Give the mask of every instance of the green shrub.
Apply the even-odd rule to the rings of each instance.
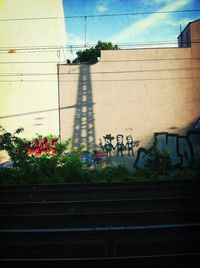
[[[11,172],[16,179],[16,181],[24,181],[25,177],[27,183],[40,183],[45,182],[49,180],[51,181],[55,178],[61,178],[59,171],[62,165],[62,159],[63,157],[67,158],[71,149],[71,141],[70,139],[64,142],[59,141],[59,137],[51,135],[45,136],[38,135],[34,138],[30,140],[22,138],[18,136],[23,131],[23,127],[18,129],[13,133],[7,132],[2,126],[0,129],[0,150],[6,150],[12,162],[13,168],[9,171],[1,170],[0,175],[4,177],[8,177],[7,174]]]
[[[172,169],[172,167],[170,155],[168,151],[163,150],[161,151],[156,148],[153,153],[153,157],[147,161],[146,167],[146,171],[149,173],[158,176],[156,175],[163,176],[168,175],[171,173]]]

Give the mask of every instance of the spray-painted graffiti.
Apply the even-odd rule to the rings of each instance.
[[[123,152],[126,148],[124,144],[123,143],[123,137],[125,137],[121,134],[118,134],[116,137],[117,141],[115,148],[117,151],[117,156],[119,156],[119,155],[123,157],[123,155],[124,157]]]
[[[133,147],[137,145],[137,143],[133,141],[133,139],[131,135],[128,135],[126,138],[127,142],[126,143],[126,147],[128,151],[128,156],[134,156],[134,154]]]
[[[189,167],[192,163],[193,158],[199,154],[200,150],[200,134],[196,131],[189,131],[187,135],[188,136],[181,136],[176,134],[166,133],[155,133],[154,136],[154,142],[153,146],[149,149],[147,150],[143,148],[139,148],[138,151],[136,160],[134,164],[135,168],[144,168],[148,160],[153,158],[153,153],[155,148],[162,152],[162,151],[166,151],[170,154],[171,162],[173,167]]]
[[[108,156],[112,156],[111,155],[112,150],[116,150],[115,149],[112,143],[112,140],[114,140],[114,137],[110,134],[106,134],[106,136],[103,136],[105,142],[103,146],[102,142],[100,138],[100,147],[104,150],[105,150]]]
[[[139,145],[139,141],[135,141],[131,135],[125,136],[123,134],[119,134],[114,137],[112,134],[107,134],[103,136],[103,139],[100,139],[99,148],[92,153],[90,157],[92,159],[92,163],[96,166],[110,165],[113,161],[117,163],[121,163],[126,164],[130,167],[130,166],[141,169],[145,167],[148,161],[154,159],[155,149],[159,150],[161,152],[168,152],[170,157],[172,166],[175,168],[183,168],[190,167],[195,156],[196,157],[200,157],[200,117],[193,126],[193,130],[188,131],[186,136],[165,132],[154,133],[153,147],[152,145],[151,148],[147,149],[140,147],[137,151],[137,153],[134,153],[135,148]]]
[[[200,131],[200,117],[198,120],[194,125],[194,130],[199,131]]]
[[[110,134],[105,134],[107,135],[103,136],[104,140],[104,144],[103,145],[101,138],[100,140],[100,144],[99,144],[101,149],[106,152],[108,156],[112,156],[112,151],[116,151],[116,155],[119,156],[124,156],[124,151],[127,150],[127,155],[130,156],[134,156],[134,152],[133,149],[134,147],[139,145],[139,142],[137,141],[133,141],[133,139],[131,135],[128,135],[126,138],[127,141],[125,145],[124,142],[124,135],[120,134],[119,133],[116,137],[116,141],[115,147],[112,143],[112,142],[115,138],[115,137]]]

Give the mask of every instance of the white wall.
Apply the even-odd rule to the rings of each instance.
[[[51,133],[55,134],[59,134],[58,107],[58,98],[57,65],[59,62],[57,51],[59,47],[66,45],[66,32],[64,20],[63,5],[62,0],[0,0],[0,19],[11,19],[53,17],[59,17],[59,19],[29,20],[0,21],[0,116],[0,124],[8,130],[12,131],[21,126],[25,129],[23,136],[28,137],[33,137],[36,133],[45,134]],[[46,50],[33,50],[33,47],[42,47],[47,46],[54,47],[56,49],[50,52]],[[9,49],[14,49],[16,53],[8,53]],[[16,76],[7,75],[16,73]],[[25,47],[24,51],[19,49]],[[31,50],[26,49],[31,46]],[[25,62],[35,62],[33,63],[23,63]],[[2,50],[3,46],[7,49]],[[6,65],[5,62],[11,62]],[[48,63],[40,63],[42,62],[50,62]]]

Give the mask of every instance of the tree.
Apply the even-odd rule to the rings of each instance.
[[[103,50],[114,50],[118,49],[118,46],[116,45],[114,45],[110,42],[106,42],[98,41],[97,45],[95,47],[91,47],[91,48],[76,52],[77,56],[73,61],[73,63],[82,63],[84,62],[95,63],[97,62],[99,57],[100,57],[100,51]]]

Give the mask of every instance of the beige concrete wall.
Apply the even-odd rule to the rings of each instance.
[[[192,94],[195,103],[196,102],[199,106],[200,102],[200,60],[200,20],[190,24],[191,34],[191,38],[193,42],[191,48],[191,55],[192,61],[191,59],[193,70],[193,77]]]
[[[138,140],[143,144],[150,140],[154,132],[173,131],[177,133],[185,134],[190,125],[200,116],[198,86],[196,90],[193,89],[193,72],[191,58],[191,48],[168,48],[163,49],[122,50],[114,51],[102,51],[101,61],[93,65],[60,65],[60,75],[61,127],[62,139],[73,137],[75,127],[80,128],[82,122],[80,117],[79,127],[75,122],[77,107],[77,96],[84,92],[87,99],[87,92],[92,91],[92,100],[86,104],[91,106],[93,110],[93,124],[95,143],[98,144],[100,138],[108,132],[115,136],[121,133],[125,135],[132,134],[134,138]],[[79,129],[79,133],[81,137],[79,141],[85,142],[85,137],[87,130],[87,121],[82,131]]]
[[[74,147],[79,147],[81,143],[85,144],[89,150],[99,146],[100,142],[105,145],[104,136],[110,133],[113,137],[112,143],[115,148],[111,153],[114,163],[124,163],[130,167],[143,167],[151,155],[151,150],[156,144],[160,150],[164,149],[169,151],[174,166],[186,167],[190,165],[194,156],[200,154],[200,135],[198,126],[191,132],[192,128],[199,125],[200,107],[199,81],[200,75],[199,71],[200,63],[200,43],[192,42],[190,47],[184,48],[160,48],[125,50],[102,51],[100,61],[92,65],[59,65],[60,110],[61,136],[63,140],[72,138]],[[124,151],[124,157],[117,157],[117,141],[116,136],[121,133],[124,137],[123,144],[126,145],[126,137],[131,134],[134,141],[139,141],[139,147],[134,147],[134,157],[129,157],[127,147]],[[200,40],[199,21],[189,24],[191,35],[191,41]]]

